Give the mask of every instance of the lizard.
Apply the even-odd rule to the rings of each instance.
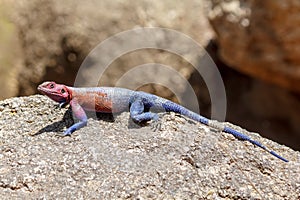
[[[223,132],[228,133],[241,140],[247,141],[263,149],[284,162],[288,162],[289,161],[275,152],[269,149],[258,141],[252,139],[248,136],[221,123],[204,117],[176,103],[161,97],[141,91],[130,90],[125,88],[111,87],[72,87],[50,81],[46,81],[38,86],[37,90],[59,104],[60,106],[69,104],[74,115],[79,121],[68,128],[63,134],[63,136],[71,135],[75,131],[87,125],[88,118],[85,111],[95,111],[101,113],[118,113],[126,111],[129,109],[131,119],[136,123],[146,122],[151,120],[155,122],[159,120],[158,112],[151,112],[150,108],[157,111],[177,113],[191,119]]]

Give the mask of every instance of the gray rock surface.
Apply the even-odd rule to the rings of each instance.
[[[70,137],[58,137],[57,135],[73,122],[70,110],[57,108],[56,103],[43,96],[34,96],[8,99],[0,102],[0,195],[2,199],[135,199],[300,199],[300,153],[242,129],[233,125],[227,124],[258,140],[288,159],[290,163],[284,163],[260,149],[246,142],[240,141],[227,134],[214,131],[208,127],[171,113],[162,117],[162,129],[154,132],[149,126],[141,127],[133,123],[126,112],[116,116],[113,122],[110,116],[98,116],[99,120],[93,116],[89,117],[88,126],[77,131]]]

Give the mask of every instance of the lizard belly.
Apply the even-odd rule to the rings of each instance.
[[[75,90],[73,94],[73,98],[78,100],[79,104],[81,105],[83,109],[89,111],[93,111],[107,113],[112,113],[121,112],[127,110],[128,110],[129,104],[129,99],[132,93],[127,90],[123,89],[107,88],[88,88],[90,89],[80,90]]]
[[[126,99],[110,98],[106,95],[100,94],[102,95],[97,94],[99,95],[88,95],[88,98],[85,97],[80,103],[84,110],[91,111],[93,111],[105,113],[114,113],[121,112],[127,110],[128,110],[128,102]]]

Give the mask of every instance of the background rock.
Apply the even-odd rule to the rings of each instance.
[[[299,27],[300,21],[300,4],[295,0],[288,0],[284,2],[280,1],[268,0],[263,1],[257,0],[252,1],[246,0],[231,0],[221,1],[212,1],[212,9],[210,12],[210,22],[217,35],[217,40],[219,47],[219,53],[222,59],[231,67],[237,70],[260,79],[264,80],[295,91],[300,92],[300,51],[299,47],[300,41]]]
[[[22,54],[20,41],[18,35],[18,31],[15,25],[8,16],[8,14],[11,10],[8,5],[4,4],[1,0],[0,5],[0,85],[2,86],[0,92],[0,99],[8,98],[14,96],[18,93],[18,82],[17,77],[22,65]]]
[[[70,85],[73,85],[78,70],[83,60],[88,54],[94,48],[101,42],[117,33],[139,27],[161,27],[175,29],[195,38],[198,42],[204,46],[211,37],[212,33],[209,28],[208,22],[205,17],[203,9],[205,3],[192,0],[187,2],[177,1],[157,1],[150,3],[146,1],[121,1],[113,3],[110,1],[86,1],[84,4],[79,1],[66,1],[62,4],[60,2],[45,0],[35,0],[30,2],[24,1],[19,1],[11,5],[15,11],[10,15],[19,32],[24,56],[24,66],[18,77],[19,81],[18,86],[19,90],[18,95],[24,95],[33,94],[36,90],[36,86],[41,82],[45,80],[52,80]],[[100,84],[109,86],[114,85],[118,78],[133,67],[145,63],[159,63],[174,67],[177,70],[181,72],[184,77],[188,77],[194,69],[181,58],[170,53],[158,50],[144,50],[131,52],[117,59],[111,64],[110,69],[102,78]],[[167,92],[159,87],[154,88],[148,87],[148,91],[153,92],[159,92],[164,96],[172,97],[172,94]],[[160,41],[169,44],[165,40]],[[196,12],[185,12],[193,10]],[[147,76],[153,76],[151,73]],[[90,78],[86,78],[86,82]]]

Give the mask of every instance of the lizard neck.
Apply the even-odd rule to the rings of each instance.
[[[66,86],[67,90],[68,90],[68,94],[69,94],[67,98],[66,99],[66,103],[68,103],[72,100],[73,96],[73,91],[72,87],[70,87]]]

